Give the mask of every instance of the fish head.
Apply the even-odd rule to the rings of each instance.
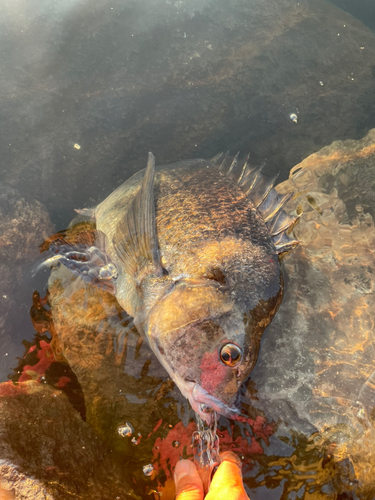
[[[239,413],[239,389],[243,381],[248,377],[256,362],[262,333],[276,312],[282,298],[282,278],[277,264],[278,273],[272,287],[263,287],[262,293],[257,292],[254,298],[254,291],[241,289],[241,286],[224,286],[212,280],[204,279],[183,279],[178,281],[170,292],[150,310],[145,327],[145,333],[154,352],[193,408],[207,424],[213,420],[213,411],[231,418]],[[252,295],[251,300],[245,297],[246,292]],[[248,287],[248,282],[244,276],[243,281]]]

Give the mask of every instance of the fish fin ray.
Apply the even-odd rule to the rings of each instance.
[[[229,154],[229,150],[225,152],[222,158],[220,165],[218,165],[218,166],[220,170],[225,171],[226,164]]]
[[[296,217],[289,215],[283,210],[280,210],[273,219],[266,223],[270,234],[272,237],[276,236],[281,233],[286,231],[290,228],[295,225],[299,218],[298,216]]]
[[[238,162],[238,157],[240,153],[239,151],[238,151],[233,160],[227,172],[227,175],[230,176],[231,176],[232,173],[234,168],[237,166]]]
[[[82,243],[73,244],[68,242],[64,243],[60,240],[56,245],[56,241],[50,245],[49,249],[51,257],[46,259],[43,263],[38,266],[34,273],[39,271],[42,267],[52,267],[58,264],[62,264],[74,274],[83,279],[84,282],[105,290],[113,294],[116,294],[116,281],[118,276],[118,272],[115,265],[104,251],[95,246]],[[105,235],[102,233],[100,245],[104,246]]]
[[[151,261],[153,265],[156,275],[163,276],[163,269],[161,265],[156,230],[154,194],[155,162],[155,158],[152,153],[149,153],[147,166],[141,186],[138,192],[132,201],[126,213],[117,225],[117,229],[116,234],[113,240],[113,245],[119,258],[122,262],[126,272],[131,275],[135,275],[140,266],[146,261]]]
[[[228,167],[229,152],[216,155],[211,161],[215,165],[239,185],[245,194],[251,201],[262,217],[265,223],[278,255],[284,255],[298,245],[299,241],[290,237],[288,233],[290,233],[293,227],[299,220],[299,216],[288,215],[283,209],[293,196],[293,192],[284,195],[278,194],[274,187],[278,174],[270,179],[264,176],[262,172],[266,162],[264,162],[259,166],[254,167],[249,165],[249,154],[244,160],[238,161],[239,152],[237,153]],[[239,166],[241,171],[237,171]]]
[[[223,159],[222,158],[224,154],[223,152],[220,152],[212,158],[211,158],[210,162],[214,165],[218,167],[221,162],[219,161]]]
[[[248,167],[249,160],[250,156],[250,153],[248,153],[247,158],[246,156],[245,161],[241,171],[239,177],[237,181],[238,184],[241,185],[241,182],[243,178]]]

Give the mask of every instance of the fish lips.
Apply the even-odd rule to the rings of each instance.
[[[212,425],[214,420],[214,412],[218,413],[228,418],[234,418],[241,413],[240,408],[240,398],[238,392],[233,406],[228,406],[218,399],[209,393],[201,386],[197,383],[193,383],[192,387],[189,391],[188,399],[193,409],[208,425]]]

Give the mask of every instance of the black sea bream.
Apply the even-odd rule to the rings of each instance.
[[[45,262],[51,264],[60,261],[87,283],[104,288],[114,294],[122,307],[131,316],[139,333],[146,337],[153,351],[193,408],[207,423],[211,422],[214,411],[230,417],[239,412],[237,403],[239,387],[249,375],[256,361],[262,334],[276,312],[282,299],[283,283],[278,258],[298,243],[287,234],[297,219],[284,213],[283,207],[292,195],[279,196],[273,188],[273,182],[262,176],[259,168],[251,168],[247,162],[219,155],[210,161],[199,159],[184,161],[155,168],[155,160],[150,152],[146,170],[137,173],[118,188],[94,209],[85,209],[80,212],[96,220],[96,245],[51,244],[50,250],[55,254]]]

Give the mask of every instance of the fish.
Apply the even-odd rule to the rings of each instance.
[[[52,256],[44,261],[46,266],[64,265],[90,286],[96,286],[115,295],[119,304],[130,317],[139,333],[145,337],[156,356],[196,413],[208,424],[212,424],[215,412],[232,419],[240,414],[239,402],[241,385],[249,376],[257,360],[262,334],[278,310],[283,297],[283,279],[279,260],[299,243],[290,231],[299,218],[285,213],[284,207],[293,194],[279,195],[274,188],[275,178],[269,179],[262,175],[262,167],[251,167],[248,157],[243,160],[221,153],[210,160],[192,159],[156,167],[154,155],[149,152],[147,167],[131,177],[94,208],[76,211],[96,222],[95,236],[86,242],[84,237],[73,245],[52,237],[48,248]]]

